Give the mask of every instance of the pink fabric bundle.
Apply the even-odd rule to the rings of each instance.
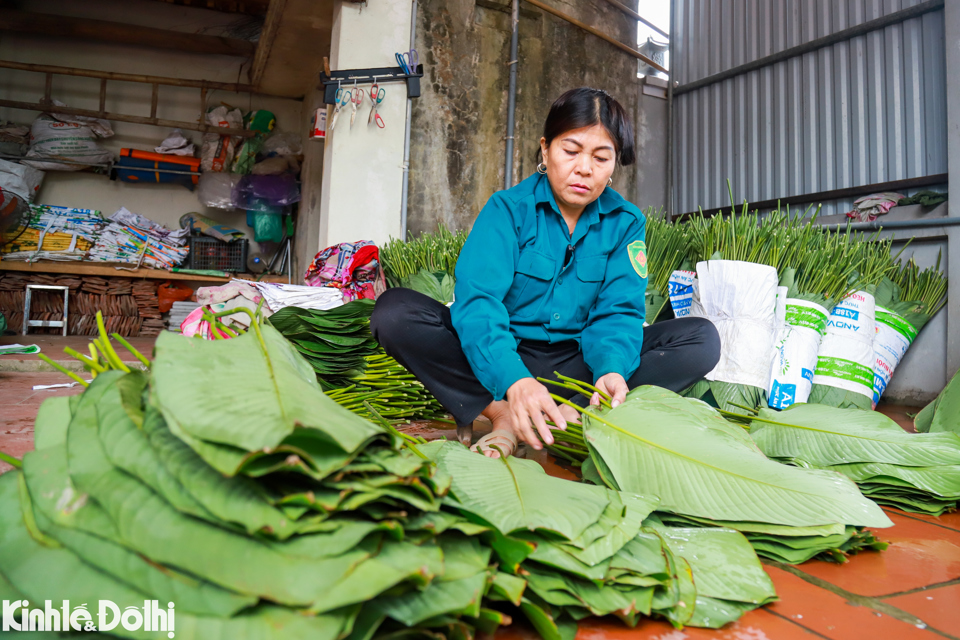
[[[304,280],[308,286],[333,287],[341,290],[344,303],[358,299],[376,299],[386,288],[385,279],[379,261],[379,248],[371,241],[366,240],[353,243],[343,243],[326,248],[317,254],[305,273]]]

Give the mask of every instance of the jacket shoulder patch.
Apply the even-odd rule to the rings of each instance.
[[[647,267],[646,246],[644,241],[639,240],[631,243],[627,248],[631,264],[638,275],[642,278],[647,278]]]

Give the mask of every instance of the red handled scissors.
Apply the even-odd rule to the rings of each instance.
[[[358,107],[362,103],[364,95],[364,90],[361,88],[355,87],[352,91],[351,103],[352,103],[351,124],[351,128],[355,121]]]
[[[383,119],[378,112],[379,106],[382,101],[386,91],[378,86],[375,82],[370,89],[369,95],[372,105],[370,113],[368,117],[368,124],[375,122],[380,129],[384,128],[385,126]]]

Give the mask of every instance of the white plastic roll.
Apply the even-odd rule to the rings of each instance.
[[[900,315],[881,307],[876,307],[876,332],[873,343],[875,359],[873,369],[874,378],[873,387],[873,406],[875,407],[884,391],[901,359],[916,337],[918,332],[916,328]]]
[[[675,270],[671,275],[668,282],[668,287],[669,297],[672,309],[676,318],[685,317],[691,315],[691,309],[694,293],[694,287],[696,283],[696,273],[691,271]]]
[[[873,368],[875,360],[873,343],[876,329],[874,296],[864,291],[858,291],[848,296],[835,307],[829,317],[825,335],[821,343],[813,383],[842,389],[873,398]]]
[[[786,303],[785,333],[780,341],[771,370],[768,392],[768,403],[771,408],[784,409],[797,402],[804,403],[808,400],[812,387],[821,341],[827,325],[829,312],[818,304],[799,299],[787,298]]]

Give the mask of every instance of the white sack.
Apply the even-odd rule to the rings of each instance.
[[[212,133],[204,133],[202,138],[201,153],[201,169],[205,172],[213,171],[218,172],[228,171],[233,161],[235,150],[239,137]],[[207,123],[212,126],[239,129],[243,128],[242,112],[238,109],[229,110],[222,105],[206,113]]]
[[[819,385],[831,386],[873,398],[874,337],[876,330],[874,296],[864,291],[858,291],[850,295],[838,304],[830,314],[825,335],[821,343],[813,383]]]
[[[98,136],[97,131],[106,132],[101,124],[85,123],[76,120],[66,121],[47,115],[41,115],[34,122],[31,128],[31,140],[30,147],[23,162],[37,169],[44,170],[76,171],[84,169],[91,165],[110,164],[113,160],[113,152],[97,144]],[[107,131],[110,126],[104,121],[99,121],[107,125]]]
[[[819,349],[828,319],[829,312],[818,304],[799,299],[789,298],[786,301],[786,312],[784,328],[772,366],[768,391],[768,403],[771,408],[784,409],[797,402],[804,403],[808,401],[812,387]]]
[[[715,369],[705,376],[707,380],[749,385],[766,389],[778,333],[777,312],[778,277],[774,267],[739,261],[712,260],[697,263],[698,288],[701,311],[694,304],[692,315],[699,315],[712,321],[720,334],[721,344],[720,360]]]
[[[44,176],[44,172],[29,166],[0,159],[0,190],[7,191],[16,196],[21,200],[28,203],[32,202],[41,185]]]

